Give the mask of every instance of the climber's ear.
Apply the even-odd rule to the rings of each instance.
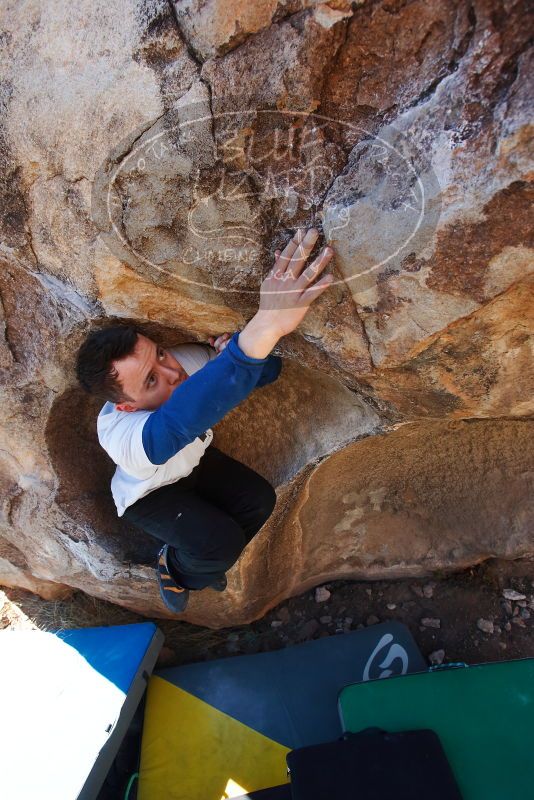
[[[138,410],[130,404],[128,403],[120,403],[115,405],[116,409],[116,410],[121,411],[132,412]]]

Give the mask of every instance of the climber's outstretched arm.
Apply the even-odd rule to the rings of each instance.
[[[142,433],[143,448],[151,463],[157,465],[162,464],[220,420],[233,408],[246,398],[257,385],[265,366],[270,362],[271,380],[275,379],[281,371],[282,362],[278,356],[255,358],[246,355],[238,345],[239,332],[235,332],[221,355],[207,363],[175,389],[169,399],[147,417]]]
[[[156,465],[162,464],[224,417],[226,413],[246,398],[255,387],[276,379],[281,369],[281,358],[269,355],[281,337],[294,330],[306,314],[311,304],[332,283],[332,275],[327,275],[314,283],[314,279],[323,271],[334,252],[328,247],[304,270],[304,265],[318,237],[318,231],[311,229],[305,234],[299,230],[282,252],[260,287],[260,305],[258,311],[241,332],[233,335],[221,354],[191,376],[174,390],[170,398],[147,418],[142,431],[143,447],[150,462]]]

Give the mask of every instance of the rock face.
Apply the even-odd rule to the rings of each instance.
[[[136,320],[166,346],[241,328],[257,308],[258,287],[275,251],[297,228],[316,224],[335,249],[335,283],[313,307],[297,331],[279,342],[285,366],[277,383],[259,390],[215,427],[215,444],[272,480],[279,498],[274,514],[234,568],[225,594],[198,593],[183,618],[213,627],[247,622],[289,595],[334,577],[398,577],[464,567],[492,556],[511,558],[534,552],[533,427],[534,246],[532,220],[532,52],[528,45],[530,8],[526,0],[370,0],[366,2],[281,0],[250,4],[233,0],[71,2],[67,19],[61,0],[27,1],[2,6],[0,229],[0,375],[3,413],[0,434],[0,582],[57,598],[76,588],[155,617],[166,616],[155,583],[154,558],[159,544],[116,517],[108,485],[114,467],[96,441],[95,419],[100,405],[81,393],[73,376],[74,353],[90,328],[110,320]]]

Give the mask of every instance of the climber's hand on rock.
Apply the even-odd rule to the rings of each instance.
[[[208,337],[209,344],[217,351],[219,355],[226,346],[232,335],[233,334],[228,333],[224,333],[217,337],[212,336]]]
[[[313,301],[333,283],[333,276],[329,274],[316,281],[333,256],[333,250],[328,247],[324,248],[316,259],[305,268],[305,264],[318,238],[318,231],[312,228],[305,232],[299,230],[282,251],[275,251],[275,264],[261,284],[259,309],[238,336],[238,344],[242,351],[250,357],[261,359],[267,357],[281,337],[293,331],[303,319]]]
[[[318,278],[334,255],[331,247],[325,247],[310,265],[306,266],[306,262],[319,236],[317,229],[312,228],[305,231],[299,230],[282,251],[276,251],[274,266],[263,281],[260,288],[260,303],[257,316],[280,337],[293,331],[303,319],[313,301],[331,285],[334,277],[330,274]]]

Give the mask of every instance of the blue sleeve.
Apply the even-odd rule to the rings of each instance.
[[[170,398],[156,410],[148,416],[142,431],[142,444],[148,458],[153,465],[162,464],[220,420],[233,408],[246,398],[255,387],[273,382],[281,371],[281,358],[270,355],[263,359],[249,357],[238,347],[238,331],[231,338],[223,351],[188,378],[174,390]]]
[[[281,357],[270,354],[267,358],[261,372],[255,388],[260,388],[273,382],[278,378],[281,372],[283,363]],[[210,351],[210,360],[215,352],[215,349],[210,345],[206,345]]]
[[[280,374],[282,367],[282,361],[281,357],[270,354],[267,358],[265,365],[264,365],[255,388],[259,388],[275,381]]]

